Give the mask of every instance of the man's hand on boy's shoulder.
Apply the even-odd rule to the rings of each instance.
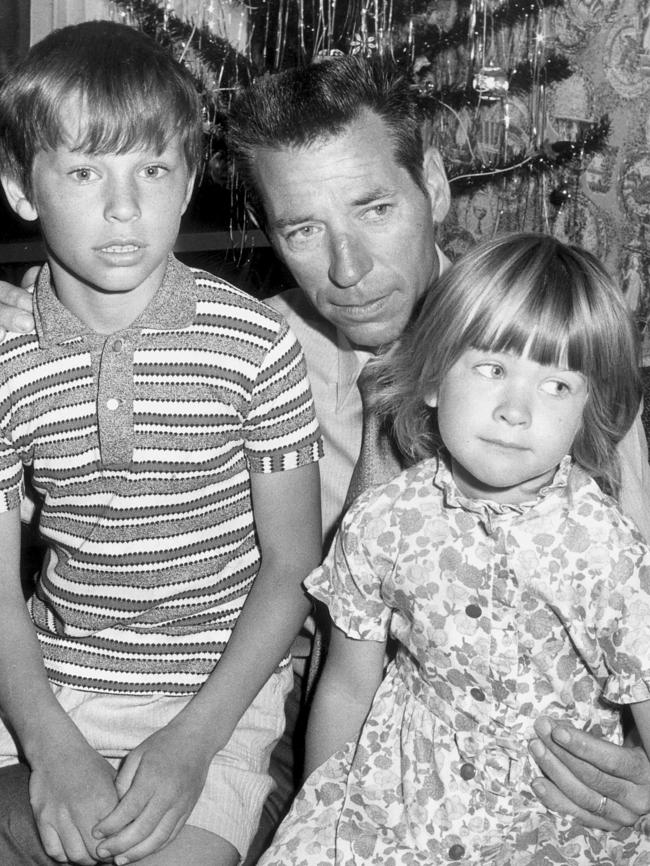
[[[7,332],[27,333],[33,329],[34,323],[32,312],[32,302],[31,293],[39,271],[39,267],[32,267],[25,272],[20,287],[15,286],[10,283],[0,280],[0,340],[4,339]]]
[[[101,835],[105,839],[97,845],[97,854],[112,863],[112,858],[127,857],[123,862],[134,862],[154,853],[173,840],[185,824],[203,790],[208,769],[214,754],[210,747],[202,748],[196,737],[183,736],[171,723],[154,733],[130,753],[123,762],[116,778],[116,787],[121,799],[115,810],[94,828],[93,835],[97,838]]]
[[[49,856],[55,861],[83,866],[94,866],[100,857],[96,854],[97,842],[92,833],[93,826],[115,808],[118,798],[115,782],[115,771],[108,761],[89,746],[81,746],[77,743],[70,748],[62,747],[59,753],[51,755],[41,766],[33,765],[29,783],[31,804],[43,847]]]

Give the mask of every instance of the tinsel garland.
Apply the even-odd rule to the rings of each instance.
[[[486,165],[478,162],[448,170],[448,178],[454,193],[478,188],[494,181],[503,176],[517,174],[539,174],[566,166],[598,153],[604,149],[610,130],[610,119],[605,115],[588,130],[574,141],[565,141],[545,142],[540,150],[530,153],[522,151],[507,160],[500,161],[498,165]]]
[[[325,23],[317,18],[324,10],[323,0],[308,7],[298,0],[250,0],[247,4],[253,29],[263,20],[268,31],[256,37],[263,44],[273,30],[277,51],[256,53],[254,61],[206,27],[182,20],[169,11],[162,0],[113,0],[114,5],[132,18],[139,28],[170,48],[187,63],[189,47],[209,73],[193,71],[204,102],[208,180],[225,185],[227,159],[224,142],[229,96],[235,86],[249,83],[259,75],[282,66],[283,62],[310,62],[309,51],[319,44]],[[444,111],[477,110],[500,102],[505,107],[511,95],[524,95],[540,84],[545,88],[568,78],[572,71],[566,58],[555,52],[542,53],[535,45],[531,56],[516,63],[512,68],[500,70],[503,80],[499,92],[487,93],[466,77],[472,74],[471,61],[462,73],[462,83],[441,88],[430,83],[425,76],[414,74],[413,59],[424,52],[426,64],[433,67],[437,56],[455,48],[462,54],[470,39],[479,37],[488,22],[491,37],[500,30],[537,22],[544,10],[561,8],[564,0],[508,0],[486,11],[484,6],[463,0],[452,28],[445,30],[422,21],[414,25],[419,16],[426,17],[432,7],[431,0],[412,0],[406,4],[395,0],[390,5],[391,35],[385,48],[409,76],[424,116],[434,117]],[[513,173],[543,174],[603,150],[609,130],[609,119],[603,118],[574,141],[543,142],[536,150],[503,151],[499,156],[493,154],[488,164],[469,156],[460,163],[447,159],[453,192],[479,187]],[[330,10],[330,19],[345,31],[329,36],[352,53],[377,51],[381,49],[374,35],[381,22],[372,21],[373,30],[362,16],[362,4],[348,4],[343,28],[336,3]],[[287,50],[286,41],[291,36],[291,50]],[[355,27],[349,16],[358,18]]]
[[[535,70],[530,60],[521,61],[508,75],[509,93],[523,94],[529,91],[535,82],[535,76],[540,77],[546,86],[563,81],[571,75],[572,71],[566,57],[553,52],[546,59],[539,70]],[[456,110],[465,107],[475,107],[485,100],[485,96],[471,84],[461,88],[449,88],[435,90],[426,84],[414,85],[417,92],[417,100],[423,110],[428,111],[435,111],[440,104]]]
[[[437,25],[421,24],[413,34],[413,44],[403,41],[395,52],[401,54],[439,54],[447,50],[457,48],[467,43],[470,27],[470,13],[459,10],[458,15],[451,29],[443,30]],[[474,33],[480,33],[489,17],[490,29],[495,32],[503,28],[511,28],[538,16],[544,9],[561,8],[565,0],[510,0],[487,12],[478,10],[474,27]],[[421,12],[425,13],[432,3],[423,2]],[[417,14],[417,9],[411,8],[411,15]]]
[[[166,12],[161,4],[155,0],[112,0],[113,4],[122,10],[134,20],[139,28],[162,44],[179,47],[184,51],[189,46],[195,52],[207,69],[211,70],[219,84],[219,89],[228,89],[240,84],[249,84],[254,73],[251,61],[245,55],[236,50],[230,42],[216,35],[205,25],[199,26],[180,19],[172,13]],[[206,82],[196,75],[200,92],[204,93],[206,89]],[[212,91],[211,96],[216,98],[216,91]]]

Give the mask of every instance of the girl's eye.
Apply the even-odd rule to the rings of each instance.
[[[475,370],[482,376],[489,379],[501,379],[505,374],[504,368],[500,364],[494,363],[483,363],[475,366]]]
[[[542,384],[542,390],[552,396],[563,396],[571,391],[568,384],[559,380],[548,380]]]

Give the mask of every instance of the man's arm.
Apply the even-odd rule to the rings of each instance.
[[[534,724],[538,738],[530,742],[530,750],[544,777],[533,781],[533,789],[544,806],[557,813],[573,815],[578,823],[584,826],[611,830],[633,825],[642,816],[650,812],[650,763],[643,748],[632,741],[624,747],[602,740],[555,719],[541,718]],[[608,799],[599,813],[604,795]]]
[[[26,271],[21,282],[21,287],[14,286],[7,282],[0,280],[0,340],[2,340],[8,331],[22,333],[32,331],[34,324],[32,313],[32,305],[31,290],[38,274],[39,267],[32,267]]]
[[[20,543],[20,520],[18,508],[0,514],[0,549],[3,555],[0,570],[0,705],[19,741],[31,769],[30,786],[30,801],[45,851],[54,859],[89,866],[97,861],[91,830],[95,823],[116,805],[117,795],[113,781],[113,769],[86,741],[55,699],[45,671],[39,644],[26,608],[19,577]]]
[[[634,824],[640,816],[650,812],[650,762],[644,750],[631,738],[624,747],[612,744],[571,726],[568,722],[554,719],[539,719],[535,727],[540,739],[531,741],[531,753],[545,778],[535,781],[534,789],[541,802],[552,811],[574,815],[577,821],[584,826],[611,829]],[[639,410],[633,426],[618,446],[622,480],[620,504],[625,514],[633,520],[650,543],[650,466],[648,462],[648,448]],[[607,797],[604,812],[596,813],[603,796]]]
[[[172,839],[189,815],[201,791],[209,762],[228,741],[241,717],[288,650],[310,611],[310,604],[301,584],[304,578],[320,562],[321,542],[319,474],[316,463],[286,471],[251,475],[252,502],[262,559],[259,571],[221,659],[200,690],[172,722],[132,751],[123,764],[116,782],[122,798],[116,810],[95,829],[106,838],[97,850],[104,856],[124,854],[132,861],[145,857]]]

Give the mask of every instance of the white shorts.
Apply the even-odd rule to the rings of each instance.
[[[186,823],[204,829],[221,837],[232,844],[243,859],[256,832],[264,802],[273,785],[268,769],[271,753],[284,728],[284,701],[292,686],[292,668],[288,666],[272,675],[242,717],[225,748],[218,753],[211,763],[202,793]],[[89,744],[116,766],[133,749],[153,733],[166,725],[190,701],[189,697],[115,695],[89,692],[53,685],[53,691],[60,704],[77,726]],[[16,763],[19,753],[14,740],[5,726],[0,721],[0,766]]]

